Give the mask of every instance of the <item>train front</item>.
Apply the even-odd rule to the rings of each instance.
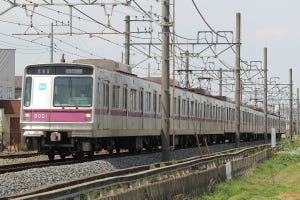
[[[25,68],[23,83],[22,105],[20,121],[23,134],[29,147],[36,147],[38,151],[47,154],[50,160],[53,160],[55,155],[58,154],[63,158],[71,154],[74,156],[81,156],[84,152],[92,153],[93,151],[91,139],[93,126],[93,78],[94,70],[92,66],[84,65],[60,63],[62,64],[53,64],[31,65]]]

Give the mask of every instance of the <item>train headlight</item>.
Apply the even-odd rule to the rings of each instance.
[[[29,121],[30,119],[30,113],[26,113],[26,111],[23,116],[23,120],[25,121]]]
[[[92,116],[91,113],[86,113],[85,116],[85,121],[91,121]]]

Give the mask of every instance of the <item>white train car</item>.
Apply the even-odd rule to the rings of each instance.
[[[70,154],[79,158],[84,154],[93,155],[94,151],[105,149],[112,153],[114,149],[118,152],[124,147],[130,151],[139,151],[143,148],[149,149],[156,148],[160,145],[161,121],[161,86],[159,82],[140,78],[133,74],[128,66],[109,60],[88,60],[78,60],[73,63],[65,63],[30,65],[25,68],[23,83],[23,90],[21,116],[21,129],[28,142],[29,146],[35,145],[40,152],[46,153],[52,161],[57,153],[63,158]],[[201,137],[205,137],[209,143],[230,142],[234,142],[234,112],[235,108],[234,103],[222,100],[211,96],[203,95],[198,92],[176,87],[174,96],[171,102],[171,115],[171,134],[175,134],[175,145],[182,146],[190,146],[195,145],[195,133],[200,133]],[[241,139],[258,139],[263,134],[263,112],[241,106]],[[268,123],[273,126],[280,126],[278,116],[269,115]]]

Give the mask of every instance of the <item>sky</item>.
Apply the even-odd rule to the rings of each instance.
[[[299,9],[300,5],[300,0],[195,0],[197,7],[211,28],[215,31],[232,31],[233,35],[227,37],[235,39],[236,19],[236,13],[241,12],[241,59],[249,63],[253,61],[263,61],[263,48],[268,48],[268,78],[273,77],[282,84],[289,84],[289,69],[292,68],[293,72],[294,94],[300,85],[298,61],[300,41],[300,28],[297,22],[300,17]],[[111,2],[117,4],[126,0],[104,0],[105,6],[96,5],[92,6],[77,6],[78,10],[73,9],[72,13],[74,17],[72,18],[73,32],[100,32],[106,34],[83,35],[54,35],[54,62],[59,62],[62,53],[64,53],[67,61],[84,58],[103,58],[112,59],[122,62],[124,47],[124,34],[107,34],[114,31],[107,27],[100,24],[109,24],[118,31],[123,32],[125,15],[130,15],[132,20],[136,19],[140,20],[131,22],[131,32],[141,32],[132,34],[131,43],[146,42],[160,42],[161,1],[153,0],[134,0],[128,7],[120,5],[111,6]],[[54,22],[54,33],[70,32],[70,28],[66,25],[70,22],[68,14],[71,9],[61,6],[15,7],[4,13],[3,12],[11,6],[5,0],[0,0],[0,27],[0,48],[11,48],[16,49],[16,75],[22,75],[24,67],[29,64],[50,62],[50,38],[40,33],[50,33],[50,24]],[[197,46],[181,45],[175,49],[177,57],[175,64],[177,69],[183,69],[185,59],[182,53],[187,50],[194,53],[203,52],[200,57],[190,58],[191,69],[206,69],[233,68],[235,61],[234,46],[224,51],[229,45],[215,47],[217,53],[224,52],[219,55],[217,59],[213,59],[212,50],[204,50],[208,45]],[[191,0],[175,0],[175,26],[176,34],[181,37],[176,37],[176,42],[196,42],[198,31],[211,31],[197,12]],[[142,76],[147,76],[149,64],[151,76],[161,76],[160,58],[161,54],[160,45],[148,46],[137,45],[131,48],[131,55],[130,59],[134,72]],[[201,42],[211,39],[209,34],[205,35],[201,32],[199,36]],[[15,34],[33,33],[41,35],[17,35]],[[259,76],[252,77],[254,82],[259,82]],[[148,22],[149,17],[158,20],[152,23]],[[191,82],[195,85],[199,84],[195,77]],[[212,90],[215,90],[218,81],[214,81]],[[17,0],[17,3],[29,3],[25,0]],[[82,2],[74,0],[69,2],[75,3]],[[61,0],[54,0],[54,2],[64,2]],[[34,3],[40,3],[45,2],[41,0]],[[152,34],[146,32],[150,30],[153,30]],[[182,80],[182,75],[177,77]],[[214,66],[209,67],[210,63]]]

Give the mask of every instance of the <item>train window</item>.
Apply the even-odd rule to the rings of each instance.
[[[112,93],[112,107],[115,108],[119,108],[119,100],[120,86],[114,85],[113,84]]]
[[[195,112],[194,116],[197,117],[198,117],[198,105],[196,100],[195,103]]]
[[[139,92],[139,111],[143,111],[144,99],[143,92],[143,88],[141,88]]]
[[[177,109],[177,113],[180,117],[181,113],[181,98],[182,97],[178,96],[178,100]]]
[[[131,89],[130,92],[130,108],[133,112],[134,111],[136,110],[137,100],[137,93],[136,95],[137,91],[135,89]]]
[[[208,103],[206,106],[206,113],[204,114],[206,114],[205,118],[209,119],[210,117],[210,106]]]
[[[104,82],[103,83],[103,107],[108,108],[109,106],[109,83],[110,82],[106,81]]]
[[[186,101],[184,98],[182,101],[182,114],[185,115],[186,115]]]
[[[123,88],[122,105],[122,108],[125,109],[127,109],[127,105],[128,93],[127,95],[128,92],[127,85],[124,85]]]
[[[154,91],[153,98],[153,108],[155,114],[157,110],[157,91]]]
[[[202,108],[202,103],[198,103],[198,118],[201,118]]]
[[[56,77],[54,81],[54,92],[53,103],[54,107],[86,107],[91,106],[92,100],[92,82],[93,82],[92,78],[88,77]]]
[[[176,110],[177,106],[176,103],[177,105],[177,98],[175,97],[173,97],[173,103],[172,101],[173,105],[172,103],[173,107],[172,105],[173,114],[177,114],[177,108]]]
[[[161,94],[159,94],[158,107],[158,112],[161,113],[162,103],[162,98]]]
[[[32,74],[47,75],[51,74],[52,75],[56,74],[61,75],[89,75],[93,74],[93,69],[92,67],[76,66],[46,66],[42,65],[44,66],[36,66],[28,67],[26,71],[27,74]]]
[[[205,115],[205,103],[201,103],[201,118],[203,119]]]
[[[30,106],[31,98],[32,81],[32,77],[26,77],[25,83],[24,98],[24,106],[26,107]]]
[[[145,101],[145,106],[146,112],[150,112],[151,110],[151,93],[150,92],[146,92]]]
[[[188,97],[187,102],[187,111],[186,115],[189,116],[190,114],[190,101]]]
[[[192,116],[194,116],[194,101],[191,101],[191,105],[190,114]]]

